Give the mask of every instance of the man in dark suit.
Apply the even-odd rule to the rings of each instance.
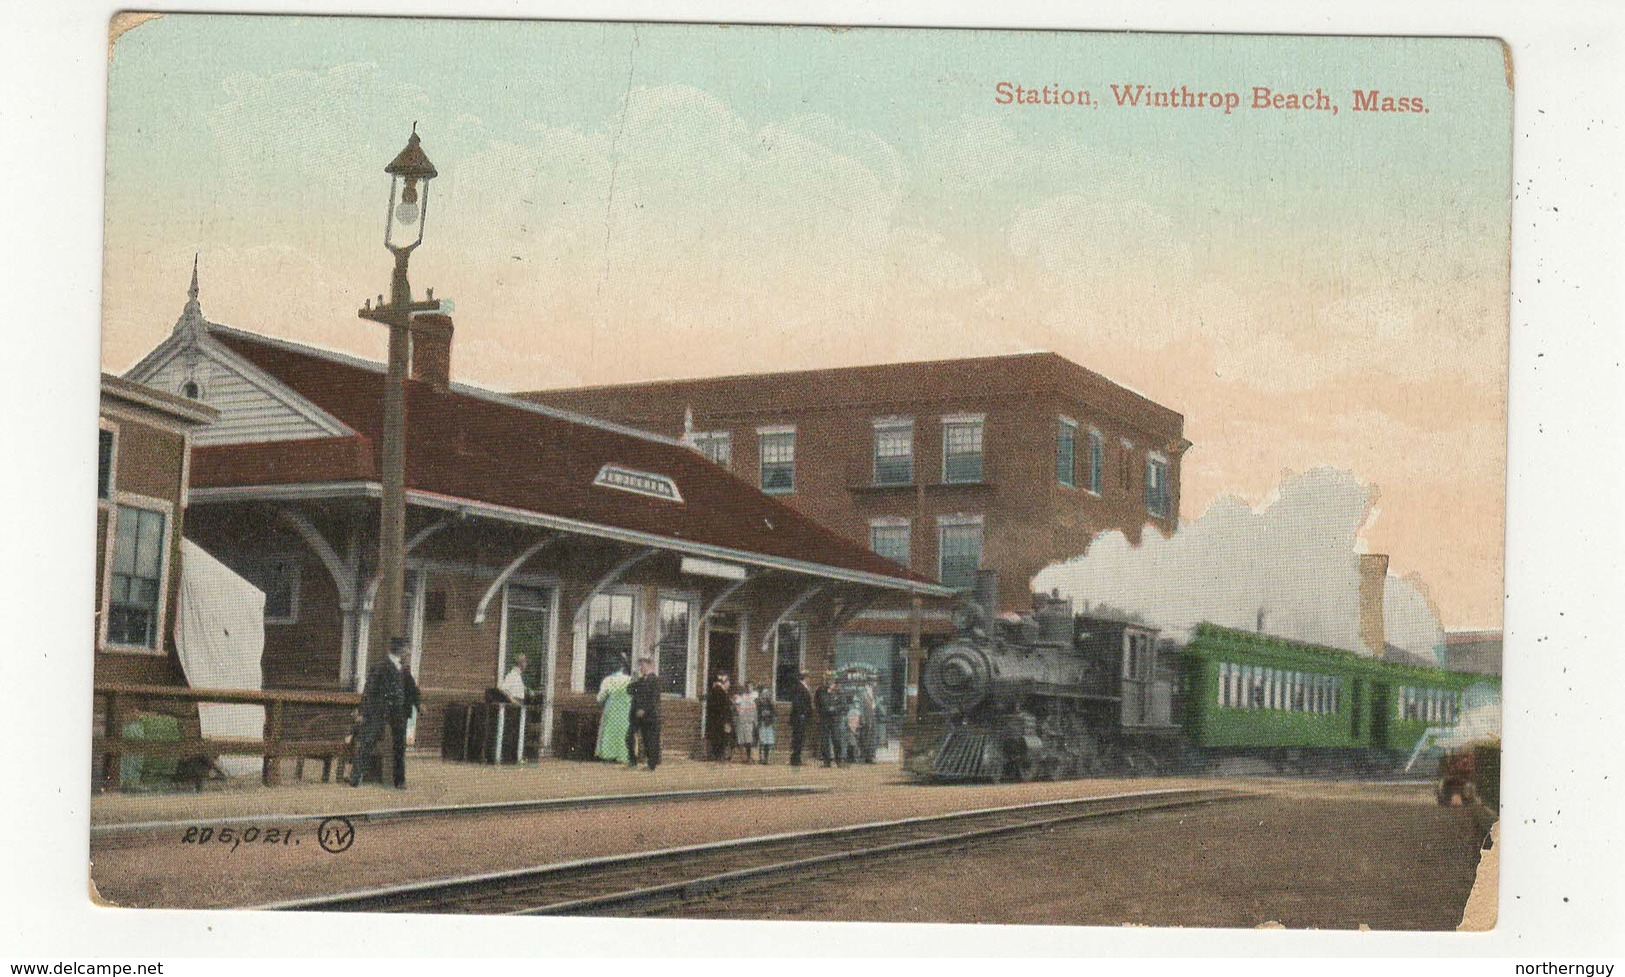
[[[791,766],[801,766],[807,727],[813,713],[813,697],[807,681],[807,673],[802,672],[789,692],[791,737]]]
[[[373,756],[385,722],[389,725],[392,743],[394,784],[396,789],[405,789],[405,747],[407,724],[420,699],[418,687],[403,659],[407,643],[404,638],[392,638],[389,654],[369,671],[362,697],[360,727],[356,737],[354,760],[352,764],[351,787],[359,787]]]
[[[831,672],[827,684],[815,693],[814,700],[820,723],[820,750],[823,766],[828,767],[832,761],[837,768],[843,766],[845,761],[843,732],[848,704],[835,677]]]
[[[654,658],[646,657],[639,660],[639,676],[628,685],[630,700],[630,713],[626,739],[629,768],[636,768],[637,742],[641,737],[643,752],[649,771],[655,770],[661,759],[659,710],[661,698],[661,689]]]
[[[707,694],[705,706],[706,733],[711,760],[720,762],[726,758],[732,732],[733,708],[731,683],[728,672],[719,672]]]

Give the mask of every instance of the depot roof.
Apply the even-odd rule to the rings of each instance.
[[[682,442],[457,383],[443,392],[422,381],[408,380],[406,479],[409,503],[470,511],[474,514],[929,595],[948,596],[953,592],[880,556],[821,525],[718,466]],[[324,412],[350,433],[327,437],[197,446],[191,468],[194,501],[377,495],[385,369],[381,364],[209,323],[207,335]]]

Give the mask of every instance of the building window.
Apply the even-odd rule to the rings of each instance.
[[[775,637],[774,696],[778,701],[788,701],[792,689],[798,684],[803,662],[803,626],[797,622],[785,622],[778,626]]]
[[[910,562],[910,522],[906,519],[877,519],[870,523],[870,539],[871,549],[877,554],[907,567]]]
[[[979,418],[945,419],[943,423],[943,442],[944,446],[943,481],[947,483],[980,483],[984,476],[983,453],[983,419]]]
[[[1120,489],[1126,493],[1131,490],[1131,471],[1133,447],[1133,443],[1125,439],[1120,441],[1121,452],[1119,461]]]
[[[1063,416],[1059,421],[1057,434],[1056,463],[1056,475],[1058,483],[1064,486],[1075,487],[1076,449],[1078,426],[1076,422]]]
[[[580,691],[596,692],[605,677],[623,669],[632,674],[632,656],[634,641],[635,596],[629,594],[598,594],[593,597],[589,606],[584,685]]]
[[[1154,662],[1149,635],[1124,631],[1123,678],[1128,680],[1141,682],[1150,681]]]
[[[1089,465],[1088,484],[1088,489],[1097,495],[1102,492],[1103,484],[1104,456],[1104,439],[1100,432],[1091,430],[1088,436]]]
[[[264,623],[276,625],[297,623],[300,578],[298,564],[290,558],[276,557],[268,559],[247,561],[241,564],[233,563],[233,569],[265,594]]]
[[[660,615],[658,649],[658,666],[661,689],[665,695],[688,696],[689,690],[690,664],[694,659],[693,601],[686,599],[663,597],[659,601]]]
[[[962,590],[970,590],[974,585],[981,558],[983,538],[983,528],[980,518],[976,517],[973,521],[969,519],[945,520],[939,524],[939,580],[945,586]]]
[[[160,609],[165,522],[164,513],[120,504],[117,511],[107,637],[108,643],[143,648],[158,648],[158,619]]]
[[[760,475],[762,491],[770,493],[789,493],[795,490],[795,463],[796,435],[794,429],[771,429],[760,432]]]
[[[186,398],[195,400],[200,399],[201,393],[200,386],[196,381],[188,380],[183,384],[182,393]]]
[[[508,584],[505,589],[505,630],[503,634],[502,667],[499,671],[505,676],[509,668],[521,666],[523,683],[527,692],[545,695],[551,680],[551,674],[554,591],[550,588]]]
[[[98,460],[98,499],[110,499],[112,487],[114,444],[114,434],[111,430],[101,429],[99,433]]]
[[[1168,479],[1168,465],[1166,459],[1153,453],[1147,460],[1145,481],[1147,510],[1152,517],[1168,518],[1170,510],[1170,489]]]
[[[876,421],[874,425],[874,485],[907,485],[913,482],[913,422],[909,419],[887,419]]]
[[[704,432],[692,435],[692,443],[695,449],[714,463],[725,469],[731,467],[731,433],[726,431]]]

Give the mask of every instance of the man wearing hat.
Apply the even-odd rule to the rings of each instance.
[[[820,734],[820,753],[823,766],[830,767],[832,760],[836,767],[844,766],[845,756],[843,733],[848,705],[835,674],[830,671],[825,685],[814,694],[814,704],[819,716]]]
[[[351,787],[359,787],[365,773],[364,769],[371,761],[385,722],[389,724],[393,754],[394,787],[405,790],[405,746],[407,723],[420,701],[418,686],[402,658],[408,644],[404,638],[392,638],[388,655],[369,671],[362,698],[359,730],[355,738],[355,750],[351,776]]]
[[[648,771],[654,771],[661,761],[660,718],[661,688],[656,659],[651,655],[640,659],[638,665],[640,676],[631,682],[627,689],[630,699],[630,711],[626,740],[629,768],[635,768],[639,752],[637,748],[640,742]]]
[[[790,766],[801,766],[807,728],[813,713],[813,694],[808,684],[808,674],[800,671],[797,682],[789,689],[791,740],[791,751]]]

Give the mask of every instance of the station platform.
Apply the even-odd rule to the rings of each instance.
[[[671,756],[653,772],[610,763],[547,759],[515,766],[444,761],[435,752],[408,753],[408,786],[404,791],[368,783],[354,789],[344,782],[323,783],[319,779],[287,780],[276,786],[263,786],[257,776],[207,782],[198,790],[105,792],[92,797],[91,829],[122,824],[219,820],[233,818],[349,815],[379,816],[410,809],[483,805],[551,800],[612,798],[676,800],[695,792],[736,791],[742,795],[795,787],[869,790],[886,785],[909,783],[897,762],[852,765],[842,768],[824,768],[816,760],[796,768],[778,756],[771,764],[716,763]]]

